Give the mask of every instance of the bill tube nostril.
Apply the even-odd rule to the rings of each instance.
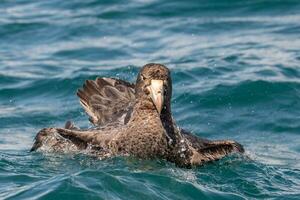
[[[163,107],[164,101],[164,87],[163,80],[151,80],[151,83],[149,87],[151,97],[154,104],[159,114],[160,114]]]

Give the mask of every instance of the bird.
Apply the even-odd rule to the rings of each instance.
[[[89,117],[89,121],[93,124],[93,127],[88,129],[81,129],[75,126],[73,122],[67,121],[64,128],[45,128],[39,131],[36,136],[31,151],[52,152],[60,152],[67,153],[72,152],[81,153],[83,152],[103,159],[118,156],[131,156],[140,159],[162,159],[175,164],[176,166],[189,168],[195,166],[200,166],[206,163],[218,160],[230,154],[235,153],[243,154],[244,150],[243,146],[237,142],[232,140],[212,140],[201,138],[178,126],[173,118],[171,106],[172,88],[171,72],[165,65],[157,63],[150,63],[143,66],[137,76],[135,84],[117,78],[97,77],[96,80],[86,80],[82,88],[78,89],[77,94],[80,103]]]

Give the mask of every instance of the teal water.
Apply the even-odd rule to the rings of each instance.
[[[249,0],[183,1],[133,0],[129,1],[79,0],[65,1],[1,0],[0,6],[0,199],[185,199],[300,199],[300,0]],[[83,155],[66,155],[29,153],[35,135],[42,127],[63,126],[65,121],[71,119],[79,126],[85,128],[90,126],[75,94],[86,79],[93,79],[98,76],[111,76],[133,81],[140,67],[149,62],[157,62],[165,64],[172,70],[174,95],[172,103],[174,115],[178,124],[198,135],[212,139],[235,139],[245,146],[247,156],[234,155],[216,162],[193,169],[181,169],[163,161],[146,161],[118,158],[102,161]]]

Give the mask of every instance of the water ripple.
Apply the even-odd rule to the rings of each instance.
[[[0,199],[9,199],[143,199],[282,199],[295,199],[299,198],[300,176],[300,140],[299,136],[300,82],[299,2],[295,0],[282,0],[210,1],[175,1],[141,0],[119,1],[81,0],[67,1],[15,1],[3,0],[0,5]],[[43,127],[54,126],[63,126],[66,120],[73,120],[80,128],[90,126],[75,94],[86,79],[94,79],[98,76],[118,77],[134,83],[139,67],[149,62],[165,63],[172,70],[173,84],[173,113],[178,124],[200,136],[215,139],[233,138],[244,145],[247,152],[246,156],[235,155],[196,169],[180,169],[163,161],[142,161],[131,158],[125,159],[119,158],[102,161],[82,155],[61,155],[29,153],[36,132]]]

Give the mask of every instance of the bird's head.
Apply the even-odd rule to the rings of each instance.
[[[170,104],[172,93],[172,83],[169,69],[165,66],[161,64],[149,63],[144,66],[140,71],[137,78],[136,83],[136,99],[145,101],[145,106],[147,106],[147,102],[151,102],[155,107],[159,114],[164,110],[170,110]]]

